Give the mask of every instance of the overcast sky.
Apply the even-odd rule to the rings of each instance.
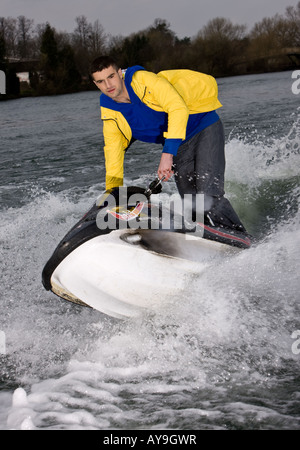
[[[1,0],[0,17],[17,17],[21,15],[34,20],[34,25],[47,22],[58,31],[72,32],[76,26],[75,21],[76,16],[84,15],[92,24],[97,18],[107,34],[127,36],[134,32],[142,30],[153,24],[156,18],[163,19],[170,23],[170,28],[179,38],[195,36],[200,29],[210,20],[216,17],[224,17],[229,19],[235,24],[246,24],[249,31],[254,24],[266,17],[273,17],[276,13],[284,14],[287,6],[296,6],[299,0]]]

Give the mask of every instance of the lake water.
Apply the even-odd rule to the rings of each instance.
[[[252,248],[226,260],[200,277],[194,277],[182,298],[172,298],[159,310],[128,321],[119,321],[93,310],[68,303],[45,291],[41,283],[42,268],[59,241],[104,189],[103,137],[99,111],[99,93],[91,92],[51,97],[27,98],[0,103],[0,190],[1,194],[0,243],[1,304],[0,327],[0,429],[88,429],[109,430],[300,429],[300,388],[299,384],[300,338],[299,307],[300,277],[299,183],[300,179],[300,96],[292,93],[292,71],[218,79],[222,108],[219,112],[226,130],[226,193],[249,231],[259,239],[259,243]],[[125,183],[147,186],[154,177],[159,162],[160,148],[152,145],[135,143],[126,155]],[[173,180],[163,185],[166,195],[177,191]]]

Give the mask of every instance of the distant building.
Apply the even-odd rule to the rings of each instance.
[[[16,75],[19,79],[20,82],[25,82],[29,84],[30,86],[30,83],[29,72],[17,72]]]

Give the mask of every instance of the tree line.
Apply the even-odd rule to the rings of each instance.
[[[233,23],[228,19],[219,16],[211,20],[193,37],[178,38],[165,19],[156,19],[152,25],[145,29],[125,37],[107,35],[99,20],[91,24],[84,15],[75,18],[75,30],[71,33],[58,31],[48,23],[35,25],[33,20],[22,16],[17,18],[7,17],[0,17],[0,69],[7,73],[8,90],[17,91],[19,86],[14,71],[14,62],[25,60],[33,62],[30,74],[30,89],[27,85],[27,94],[36,95],[57,94],[93,88],[89,76],[89,67],[92,60],[102,54],[110,54],[118,60],[122,68],[137,64],[144,66],[148,70],[156,72],[162,70],[180,68],[187,68],[211,74],[216,77],[281,70],[300,65],[300,56],[293,50],[300,47],[300,0],[297,5],[287,7],[284,14],[262,19],[247,32],[247,26]]]

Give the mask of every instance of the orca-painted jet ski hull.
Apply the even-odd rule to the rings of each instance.
[[[119,318],[133,317],[146,310],[158,308],[171,297],[183,292],[191,276],[198,276],[217,258],[250,246],[249,239],[236,233],[230,235],[222,230],[212,230],[208,225],[197,223],[198,234],[182,226],[177,229],[174,224],[179,222],[171,213],[167,228],[162,219],[161,205],[154,204],[145,197],[143,188],[132,187],[128,189],[126,200],[133,199],[133,204],[127,203],[125,208],[121,206],[119,189],[108,191],[98,200],[86,214],[64,237],[43,269],[42,280],[44,287],[62,298],[81,305],[91,307],[111,316]]]

